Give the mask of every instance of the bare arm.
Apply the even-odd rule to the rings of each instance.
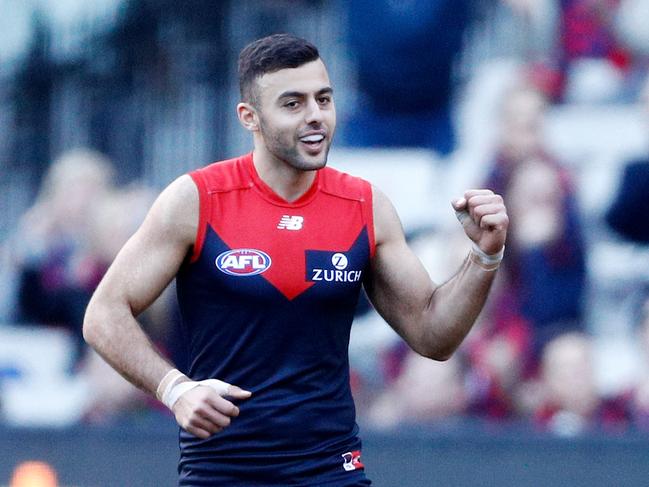
[[[199,200],[196,186],[189,176],[182,176],[163,191],[154,204],[142,225],[121,250],[98,287],[87,308],[83,329],[84,338],[109,364],[130,382],[147,392],[155,394],[162,380],[173,370],[173,366],[161,356],[137,322],[136,317],[154,302],[175,276],[194,242],[198,223]],[[238,415],[238,408],[221,396],[227,395],[241,399],[248,398],[251,394],[227,383],[221,393],[208,387],[196,387],[183,393],[170,405],[180,426],[198,436],[205,438],[229,425],[231,417]],[[174,376],[174,382],[190,381],[179,373]]]
[[[147,392],[154,394],[161,379],[173,367],[157,351],[136,320],[137,316],[154,302],[174,277],[192,244],[196,233],[198,209],[198,194],[195,186],[188,176],[183,176],[163,191],[154,204],[142,225],[121,250],[95,292],[87,308],[83,328],[84,338],[108,363],[133,384]]]
[[[378,311],[395,330],[404,338],[411,348],[422,355],[439,360],[447,360],[457,348],[470,330],[483,307],[495,276],[495,270],[488,270],[474,258],[467,257],[458,272],[446,283],[439,285],[432,282],[420,261],[407,245],[397,214],[389,200],[379,191],[374,188],[374,202],[376,253],[372,262],[371,274],[365,284],[369,297]],[[472,190],[466,192],[463,198],[452,204],[457,211],[467,210],[469,215],[462,223],[467,235],[487,255],[497,254],[503,247],[509,221],[501,197],[487,190]]]

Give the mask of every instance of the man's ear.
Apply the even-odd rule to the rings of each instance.
[[[259,126],[258,119],[258,115],[256,109],[250,104],[245,102],[241,102],[236,107],[237,111],[237,115],[240,122],[244,128],[250,131],[257,131]]]

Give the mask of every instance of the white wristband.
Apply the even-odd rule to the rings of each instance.
[[[169,393],[174,384],[182,377],[186,377],[183,373],[176,369],[172,369],[166,373],[160,382],[156,390],[156,395],[157,399],[161,401],[164,396]]]
[[[500,251],[495,254],[488,254],[483,251],[475,242],[472,242],[472,250],[480,260],[483,263],[487,265],[491,265],[500,263],[503,259],[505,246],[503,246]]]
[[[216,379],[206,379],[199,381],[187,381],[176,384],[165,390],[165,394],[162,396],[161,400],[170,410],[180,397],[187,392],[192,389],[199,386],[204,386],[209,387],[216,391],[220,395],[228,395],[230,384]]]
[[[469,212],[466,210],[455,210],[455,216],[462,225],[466,218],[470,218]]]

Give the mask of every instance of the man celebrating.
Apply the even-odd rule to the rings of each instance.
[[[452,204],[474,246],[458,273],[443,285],[434,284],[407,245],[396,212],[386,197],[365,181],[325,167],[336,124],[333,90],[317,49],[305,40],[282,34],[256,40],[239,54],[239,77],[242,100],[236,108],[241,125],[253,134],[254,150],[250,154],[210,165],[178,178],[161,193],[141,227],[119,253],[89,304],[84,325],[84,338],[130,382],[155,395],[172,410],[181,429],[180,485],[282,485],[358,486],[369,485],[360,456],[361,447],[349,383],[348,340],[356,303],[362,284],[376,309],[416,352],[436,360],[446,360],[463,340],[482,308],[503,253],[508,221],[502,199],[488,190],[470,190]],[[188,374],[182,374],[157,353],[136,321],[137,315],[150,305],[175,276],[190,360]]]

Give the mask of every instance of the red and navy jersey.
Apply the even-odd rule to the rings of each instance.
[[[252,397],[240,403],[240,415],[222,432],[204,441],[181,430],[180,485],[212,485],[216,480],[232,485],[368,485],[359,457],[360,445],[349,381],[348,346],[350,329],[361,286],[375,248],[371,188],[367,182],[327,167],[318,171],[310,189],[297,200],[289,203],[277,195],[259,178],[250,155],[217,163],[190,173],[199,191],[199,226],[192,255],[181,268],[177,278],[177,291],[190,358],[189,376],[196,380],[217,378],[252,391]]]

